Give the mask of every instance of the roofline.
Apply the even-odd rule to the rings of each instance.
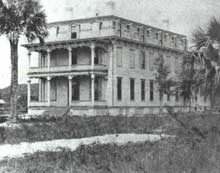
[[[71,20],[67,20],[54,22],[48,23],[48,27],[50,27],[54,25],[56,25],[63,24],[63,25],[72,23],[83,22],[95,20],[106,19],[114,19],[128,22],[143,26],[152,28],[158,30],[165,32],[166,32],[176,35],[184,37],[188,37],[185,35],[177,33],[167,30],[156,27],[142,23],[134,21],[135,20],[125,19],[125,18],[113,15],[106,15],[104,16],[98,16],[86,18],[77,19]]]
[[[55,41],[49,42],[45,42],[45,46],[47,46],[55,44],[70,44],[75,42],[86,41],[98,41],[111,40],[115,40],[131,42],[135,44],[139,44],[151,47],[156,48],[167,50],[168,50],[181,53],[187,52],[187,50],[183,50],[172,48],[162,46],[150,43],[144,43],[139,41],[135,41],[130,39],[116,36],[107,36],[105,37],[96,37],[81,39],[71,40]],[[37,47],[41,44],[39,43],[33,43],[29,44],[23,44],[22,46],[28,49],[32,47]]]

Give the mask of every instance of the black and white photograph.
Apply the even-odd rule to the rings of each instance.
[[[215,0],[0,0],[0,173],[220,173],[220,0]]]

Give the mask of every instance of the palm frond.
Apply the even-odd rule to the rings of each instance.
[[[220,22],[218,21],[217,20],[217,19],[213,17],[210,22],[207,33],[211,40],[214,40],[218,42],[219,44],[220,42]]]
[[[206,45],[209,39],[208,35],[206,34],[205,30],[203,30],[200,26],[197,30],[196,29],[192,35],[193,39],[192,37],[192,40],[195,45],[198,51],[201,47],[202,47]]]

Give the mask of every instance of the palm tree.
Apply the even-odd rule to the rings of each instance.
[[[220,23],[216,18],[212,18],[206,30],[200,27],[193,33],[193,37],[194,47],[193,47],[196,51],[201,52],[195,56],[199,63],[201,67],[203,67],[204,68],[200,71],[204,71],[203,85],[204,87],[203,92],[204,90],[205,97],[210,96],[211,102],[212,103],[213,103],[215,98],[214,98],[217,93],[220,86],[220,54],[219,56],[220,48]]]
[[[29,43],[30,42],[37,38],[43,43],[44,39],[47,35],[46,20],[46,16],[41,6],[37,0],[0,0],[0,35],[6,35],[9,41],[11,50],[11,117],[16,120],[17,116],[17,108],[18,86],[18,44],[20,36],[25,36]]]

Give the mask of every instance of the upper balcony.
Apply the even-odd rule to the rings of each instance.
[[[108,71],[109,52],[98,46],[94,44],[93,44],[89,47],[73,47],[56,49],[45,51],[40,51],[38,54],[38,61],[37,66],[33,67],[30,66],[31,63],[29,62],[29,71],[28,73],[29,77],[38,77],[53,76],[76,75],[81,75],[94,73],[95,74],[106,75]],[[31,61],[31,57],[30,59],[31,53],[28,60]]]

